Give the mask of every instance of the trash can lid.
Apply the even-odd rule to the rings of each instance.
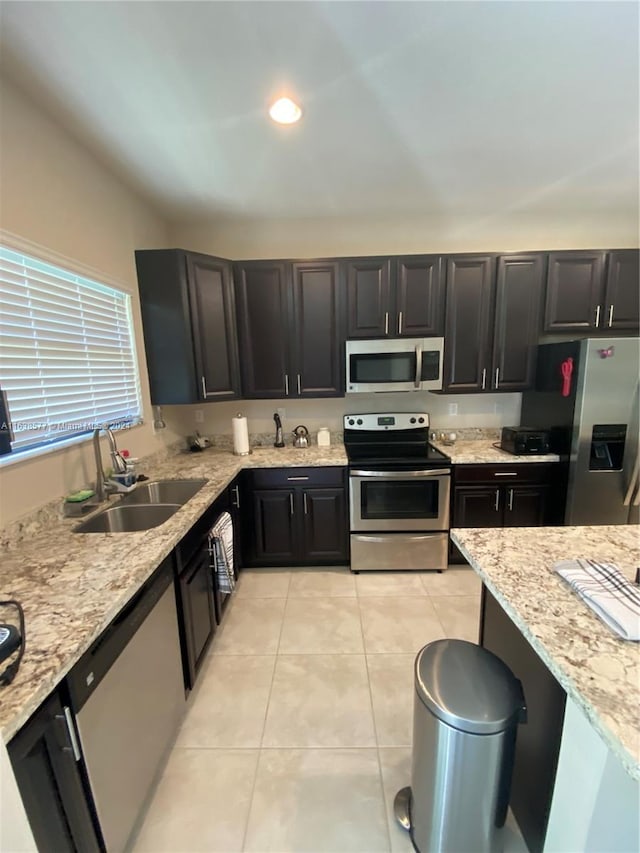
[[[418,653],[415,663],[415,682],[416,692],[422,702],[436,717],[454,728],[473,734],[491,734],[506,730],[516,719],[525,707],[521,684],[502,660],[484,648],[463,640],[447,639],[431,642]]]

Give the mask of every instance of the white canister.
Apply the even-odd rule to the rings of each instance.
[[[329,428],[326,427],[318,428],[317,441],[318,446],[327,447],[331,445],[330,433]]]

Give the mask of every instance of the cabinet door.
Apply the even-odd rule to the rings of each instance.
[[[390,260],[377,258],[352,259],[346,263],[347,295],[348,302],[347,315],[347,338],[370,338],[383,337],[392,333],[390,311]]]
[[[196,371],[187,279],[187,266],[184,253],[177,250],[144,250],[135,253],[145,347],[152,403],[158,405],[197,403],[202,399],[201,383]]]
[[[8,745],[9,756],[35,841],[39,850],[60,853],[96,853],[101,849],[78,766],[72,750],[61,701],[57,693],[49,697]]]
[[[288,371],[289,356],[288,337],[288,289],[286,264],[279,262],[257,262],[237,265],[234,269],[240,352],[242,353],[241,364],[242,391],[245,398],[283,398],[294,389]]]
[[[303,558],[306,563],[348,563],[348,531],[345,488],[310,488],[302,490],[304,526]]]
[[[490,386],[493,390],[518,391],[530,387],[533,381],[539,328],[544,258],[541,254],[502,257],[498,259],[491,379]]]
[[[252,518],[253,524],[250,560],[258,565],[267,565],[290,564],[296,560],[299,554],[296,509],[296,496],[294,490],[259,490],[252,491]]]
[[[443,334],[444,320],[444,303],[442,281],[441,258],[437,256],[415,256],[397,259],[395,266],[396,296],[395,308],[390,323],[390,334],[405,337],[415,337],[438,336]]]
[[[444,391],[472,392],[485,390],[490,387],[488,372],[490,368],[490,322],[495,265],[493,256],[449,258],[447,265],[445,338]]]
[[[603,307],[604,314],[602,326],[606,329],[638,329],[640,322],[640,276],[639,263],[640,249],[611,251],[608,257],[608,266],[606,286]]]
[[[207,553],[202,551],[180,577],[180,586],[184,616],[184,625],[188,655],[189,683],[190,689],[194,686],[197,673],[203,660],[203,656],[212,638],[216,628],[213,597],[213,582],[212,571]]]
[[[524,527],[543,526],[547,511],[547,501],[551,487],[543,485],[534,485],[530,486],[522,486],[504,487],[504,527]]]
[[[502,487],[485,486],[455,486],[454,491],[453,522],[451,526],[460,527],[501,527],[503,523],[503,507],[504,497]]]
[[[188,276],[196,372],[201,400],[223,400],[238,396],[240,387],[235,312],[230,266],[226,261],[198,254],[188,253],[186,257]]]
[[[603,288],[604,252],[557,252],[549,253],[544,325],[544,332],[573,332],[577,330],[590,330],[603,327],[604,319],[601,301]]]
[[[338,263],[316,262],[293,264],[293,290],[292,349],[293,357],[290,380],[293,384],[289,391],[292,395],[313,397],[340,396],[344,393],[344,338],[341,328],[341,290]]]

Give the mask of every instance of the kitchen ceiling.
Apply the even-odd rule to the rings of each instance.
[[[586,210],[638,216],[638,4],[631,2],[54,2],[3,2],[1,6],[0,60],[2,70],[171,220],[212,217],[443,216],[550,205],[557,216]],[[280,94],[290,94],[304,109],[298,125],[279,127],[267,119],[268,104]]]

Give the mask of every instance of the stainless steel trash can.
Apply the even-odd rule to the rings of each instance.
[[[496,830],[504,824],[508,807],[517,724],[525,721],[526,710],[521,684],[506,665],[492,653],[472,643],[454,639],[436,641],[427,645],[418,654],[415,663],[415,687],[411,786],[400,791],[395,799],[396,816],[401,824],[410,831],[414,846],[421,853],[489,853],[497,848]]]

